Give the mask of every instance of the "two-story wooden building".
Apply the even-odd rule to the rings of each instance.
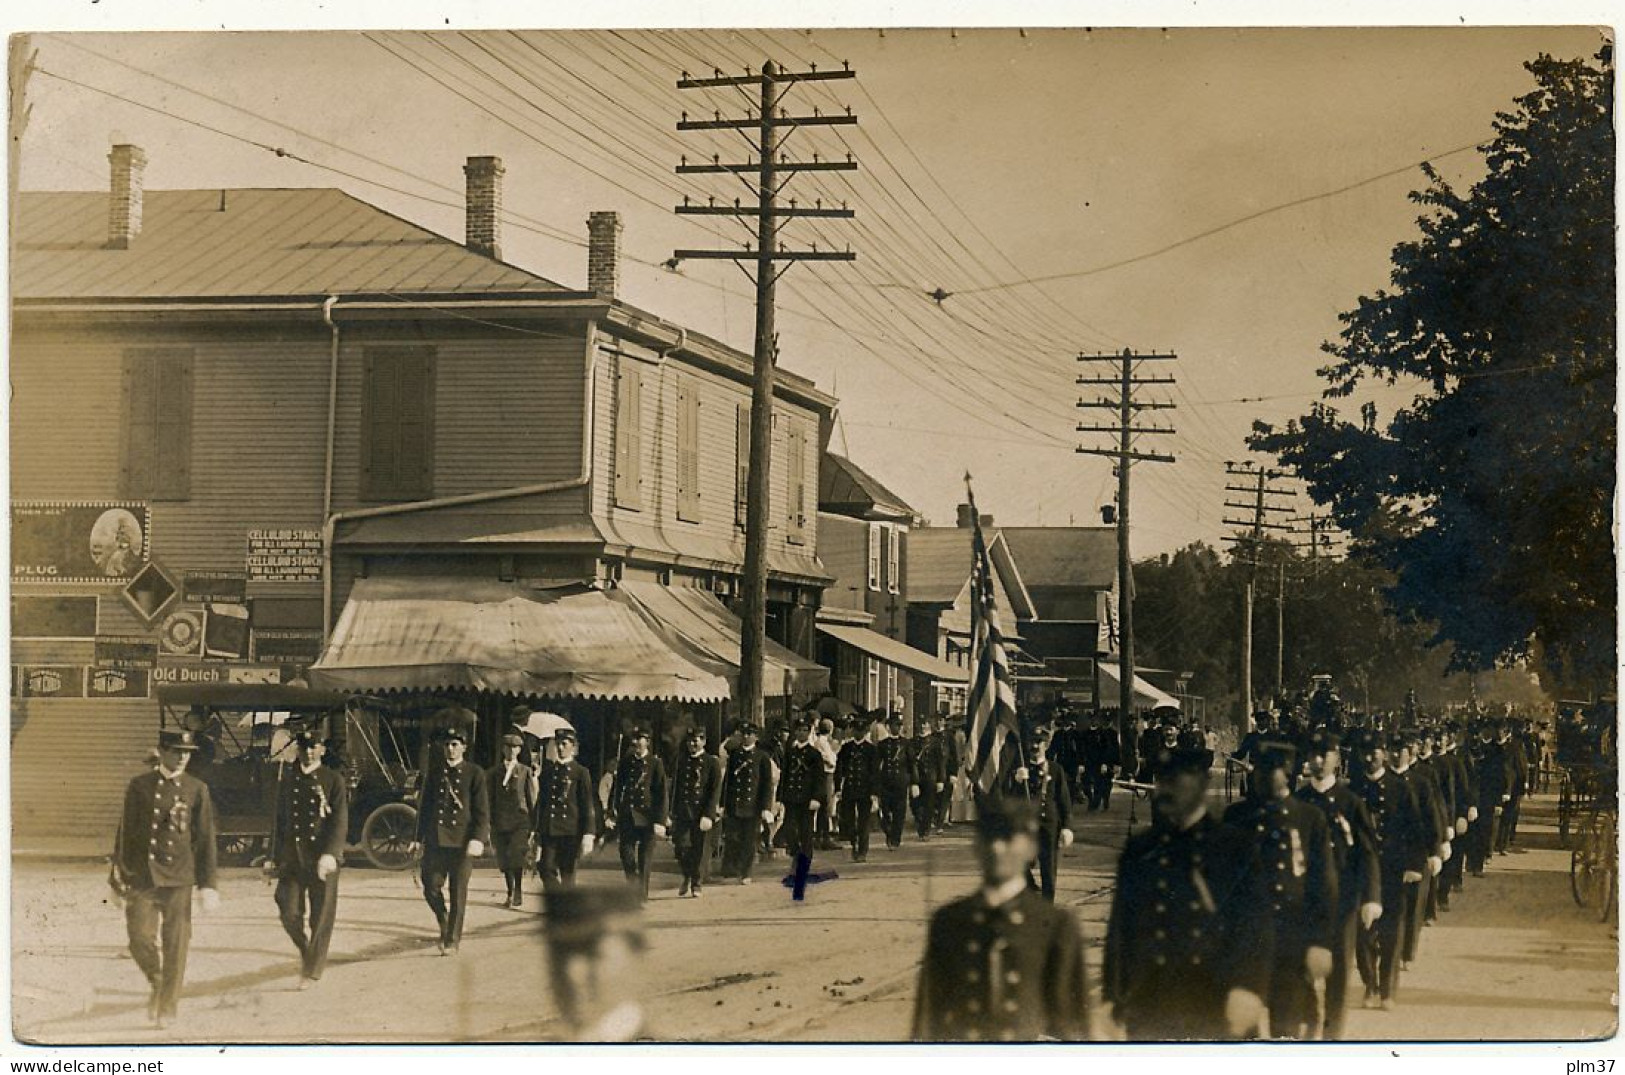
[[[335,189],[143,190],[141,150],[114,147],[111,192],[22,193],[12,272],[13,818],[21,836],[112,825],[122,785],[156,735],[155,683],[309,679],[357,691],[418,693],[477,702],[492,726],[520,696],[566,699],[594,763],[613,720],[657,699],[717,722],[738,662],[738,622],[729,609],[742,565],[750,356],[618,299],[620,222],[614,213],[592,214],[586,290],[567,288],[501,260],[501,161],[469,158],[467,241],[456,243]],[[819,459],[835,401],[804,379],[781,371],[776,398],[771,517],[769,694],[815,697],[828,677],[812,660],[815,613],[828,577],[818,560],[816,510]]]

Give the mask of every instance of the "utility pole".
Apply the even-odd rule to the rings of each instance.
[[[1249,728],[1254,702],[1252,667],[1254,595],[1266,531],[1290,531],[1285,523],[1269,521],[1271,514],[1289,512],[1290,508],[1274,502],[1271,498],[1290,497],[1291,491],[1272,487],[1269,483],[1286,475],[1281,471],[1262,469],[1253,464],[1226,463],[1226,473],[1231,480],[1251,482],[1247,485],[1226,484],[1227,492],[1252,495],[1252,503],[1225,500],[1225,507],[1251,513],[1251,518],[1226,518],[1224,522],[1242,529],[1243,533],[1226,538],[1238,544],[1236,560],[1250,567],[1244,589],[1242,652],[1242,728]]]
[[[727,164],[714,155],[709,164],[689,164],[685,157],[675,170],[681,175],[734,175],[752,189],[755,204],[718,204],[714,196],[704,205],[690,204],[688,197],[675,211],[681,215],[733,217],[743,223],[754,221],[756,246],[736,250],[675,250],[675,260],[730,260],[752,277],[757,291],[746,515],[746,538],[739,690],[740,717],[760,727],[764,722],[763,656],[766,638],[767,570],[774,386],[778,347],[775,326],[776,279],[796,261],[854,261],[852,251],[788,250],[779,239],[779,220],[790,218],[852,218],[855,212],[846,207],[778,205],[783,186],[801,172],[856,170],[850,154],[845,161],[791,161],[781,154],[790,134],[798,129],[857,124],[849,107],[843,115],[790,116],[779,106],[795,83],[855,78],[848,64],[831,71],[782,72],[771,60],[759,72],[727,77],[718,69],[711,78],[694,78],[684,71],[676,86],[683,90],[757,87],[759,107],[744,118],[725,118],[718,110],[710,120],[691,120],[685,111],[676,128],[681,131],[731,131],[749,139],[759,160]],[[754,274],[743,264],[754,262]],[[744,177],[755,174],[754,184]]]
[[[1135,438],[1144,435],[1168,435],[1174,432],[1171,426],[1136,426],[1136,416],[1140,411],[1173,409],[1174,403],[1136,399],[1134,390],[1147,385],[1173,385],[1175,378],[1164,375],[1141,375],[1136,371],[1143,362],[1175,360],[1173,353],[1136,353],[1125,348],[1121,353],[1078,354],[1078,361],[1093,364],[1107,363],[1119,366],[1116,377],[1083,375],[1076,377],[1076,385],[1099,390],[1095,399],[1079,398],[1077,408],[1116,411],[1116,425],[1077,424],[1076,432],[1114,436],[1117,443],[1112,449],[1080,446],[1076,452],[1115,459],[1118,482],[1117,515],[1119,635],[1119,732],[1130,758],[1138,746],[1133,735],[1134,649],[1132,565],[1130,547],[1130,475],[1133,462],[1176,462],[1172,455],[1135,450]],[[1115,389],[1115,399],[1104,390]]]
[[[1307,549],[1313,573],[1318,576],[1322,554],[1329,560],[1342,549],[1343,536],[1335,531],[1331,518],[1325,513],[1310,512],[1307,516],[1296,517],[1288,521],[1294,524],[1292,535],[1294,539],[1307,536],[1307,540],[1294,540],[1293,547]]]

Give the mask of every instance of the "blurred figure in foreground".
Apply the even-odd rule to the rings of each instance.
[[[646,946],[642,929],[640,892],[636,886],[558,889],[545,894],[547,960],[551,987],[572,1042],[624,1042],[653,1039],[657,1036],[648,1029],[646,1012],[638,999],[635,985],[643,975],[642,956]]]

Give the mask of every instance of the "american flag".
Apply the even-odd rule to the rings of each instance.
[[[1008,759],[1007,744],[1019,744],[1019,727],[1013,685],[995,601],[992,565],[967,473],[966,478],[969,508],[973,521],[973,559],[971,585],[972,687],[968,702],[967,768],[981,795],[991,795],[1000,787],[1004,762]]]

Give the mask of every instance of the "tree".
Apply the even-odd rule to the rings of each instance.
[[[1463,196],[1426,166],[1427,187],[1410,195],[1423,208],[1420,238],[1399,243],[1392,252],[1391,289],[1378,291],[1342,315],[1339,339],[1322,347],[1335,361],[1319,370],[1329,385],[1310,413],[1280,429],[1256,422],[1250,444],[1295,470],[1355,541],[1353,552],[1394,575],[1385,595],[1400,616],[1434,625],[1433,644],[1449,642],[1455,667],[1479,670],[1530,658],[1555,683],[1606,684],[1613,678],[1616,589],[1611,526],[1616,452],[1614,405],[1615,373],[1614,150],[1611,52],[1606,49],[1592,62],[1541,57],[1526,65],[1536,86],[1495,122],[1496,138],[1481,148],[1487,174]],[[1383,426],[1369,405],[1351,422],[1336,409],[1365,380],[1419,384],[1417,397]]]

